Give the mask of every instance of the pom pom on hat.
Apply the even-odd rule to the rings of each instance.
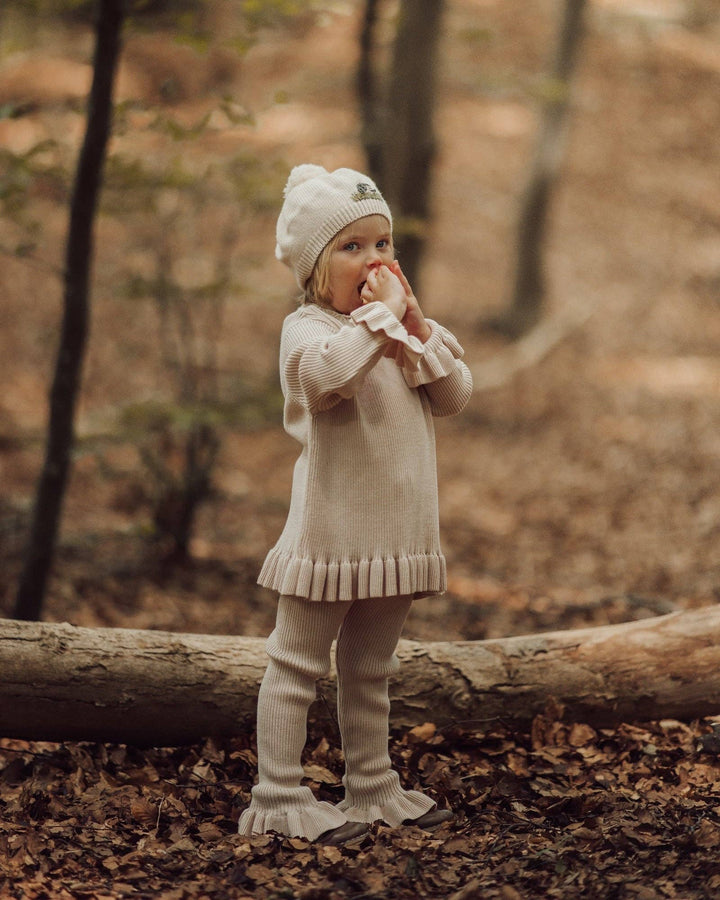
[[[286,198],[290,191],[307,181],[313,178],[328,174],[327,170],[321,166],[313,164],[302,164],[292,168],[283,192],[283,197]]]
[[[388,206],[374,182],[367,176],[352,169],[342,168],[329,172],[320,165],[303,164],[292,168],[283,193],[284,201],[277,223],[276,257],[291,268],[299,285],[303,289],[321,252],[328,242],[348,225],[361,218],[375,214],[384,215],[392,228],[392,217]]]

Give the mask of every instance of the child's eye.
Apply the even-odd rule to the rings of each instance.
[[[358,246],[357,242],[351,241],[344,245],[344,249],[350,251],[357,249],[359,245]]]
[[[376,245],[377,249],[387,249],[389,245],[389,241],[387,239],[383,239],[379,241],[378,241]]]

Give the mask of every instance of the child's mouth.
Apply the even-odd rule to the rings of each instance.
[[[363,281],[358,287],[357,291],[359,296],[362,292],[362,291],[366,284],[366,281]]]

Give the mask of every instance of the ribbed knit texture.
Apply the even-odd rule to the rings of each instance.
[[[465,406],[472,389],[470,373],[461,361],[462,349],[450,332],[431,321],[432,336],[424,345],[409,334],[385,305],[377,302],[363,306],[348,316],[309,303],[286,318],[281,338],[280,371],[285,402],[284,425],[289,434],[298,440],[303,449],[295,467],[289,515],[283,533],[262,567],[258,582],[283,594],[327,601],[402,595],[423,596],[446,590],[446,564],[440,548],[433,416],[455,414]]]
[[[458,343],[448,331],[431,321],[431,338],[424,344],[411,336],[383,303],[367,303],[349,316],[308,304],[286,318],[281,339],[280,370],[285,403],[284,427],[303,447],[295,468],[290,509],[285,529],[263,565],[259,582],[280,592],[276,627],[266,644],[270,661],[257,699],[258,783],[253,789],[250,807],[240,816],[239,833],[247,835],[272,831],[314,839],[347,821],[384,821],[394,826],[427,813],[435,803],[420,792],[404,790],[388,756],[388,677],[397,669],[396,647],[412,598],[445,590],[445,561],[439,545],[433,416],[457,413],[469,399],[472,383]],[[302,780],[301,754],[305,743],[308,708],[315,696],[315,681],[329,670],[331,644],[337,634],[338,716],[346,762],[344,799],[336,806],[318,801]]]
[[[316,604],[280,597],[276,625],[267,642],[267,650],[270,660],[259,691],[257,715],[258,783],[253,789],[251,806],[243,812],[239,822],[239,833],[249,835],[273,831],[291,836],[303,836],[313,841],[325,831],[346,823],[346,817],[331,804],[318,802],[309,788],[300,784],[303,776],[301,756],[306,740],[307,715],[310,704],[316,697],[316,680],[328,672],[330,665],[330,647],[348,607],[347,604]]]
[[[292,169],[284,193],[284,202],[278,219],[276,233],[276,258],[290,267],[300,287],[304,287],[323,248],[349,224],[369,215],[380,215],[387,219],[390,229],[392,225],[391,211],[374,182],[367,175],[348,168],[340,168],[330,173],[319,165],[303,164]]]
[[[390,766],[388,720],[390,708],[387,679],[400,668],[395,652],[404,621],[411,605],[410,598],[385,598],[377,600],[356,601],[345,618],[337,640],[336,663],[338,675],[338,721],[342,737],[346,769],[344,778],[345,798],[337,807],[352,821],[371,822],[381,820],[392,826],[399,826],[404,820],[416,818],[434,807],[434,801],[417,791],[407,791],[401,787],[398,775]]]
[[[257,714],[258,784],[253,788],[251,804],[240,817],[238,832],[247,836],[271,831],[312,840],[349,820],[371,822],[380,819],[395,827],[407,819],[417,818],[434,807],[434,801],[418,791],[402,789],[397,773],[392,770],[388,750],[388,676],[397,669],[395,650],[412,599],[406,596],[344,603],[313,603],[293,597],[280,597],[276,626],[266,645],[270,661],[260,689]],[[338,712],[347,769],[344,777],[345,799],[336,806],[316,799],[310,788],[301,784],[303,774],[301,756],[306,739],[307,711],[316,694],[316,679],[329,670],[331,644],[337,633]]]

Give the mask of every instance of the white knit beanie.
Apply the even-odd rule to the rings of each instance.
[[[300,287],[304,289],[306,283],[322,250],[330,240],[348,225],[361,218],[375,214],[384,215],[392,228],[392,218],[390,210],[377,187],[368,176],[348,168],[341,168],[331,172],[318,165],[302,164],[291,170],[284,192],[284,203],[277,222],[276,257],[292,270]]]

